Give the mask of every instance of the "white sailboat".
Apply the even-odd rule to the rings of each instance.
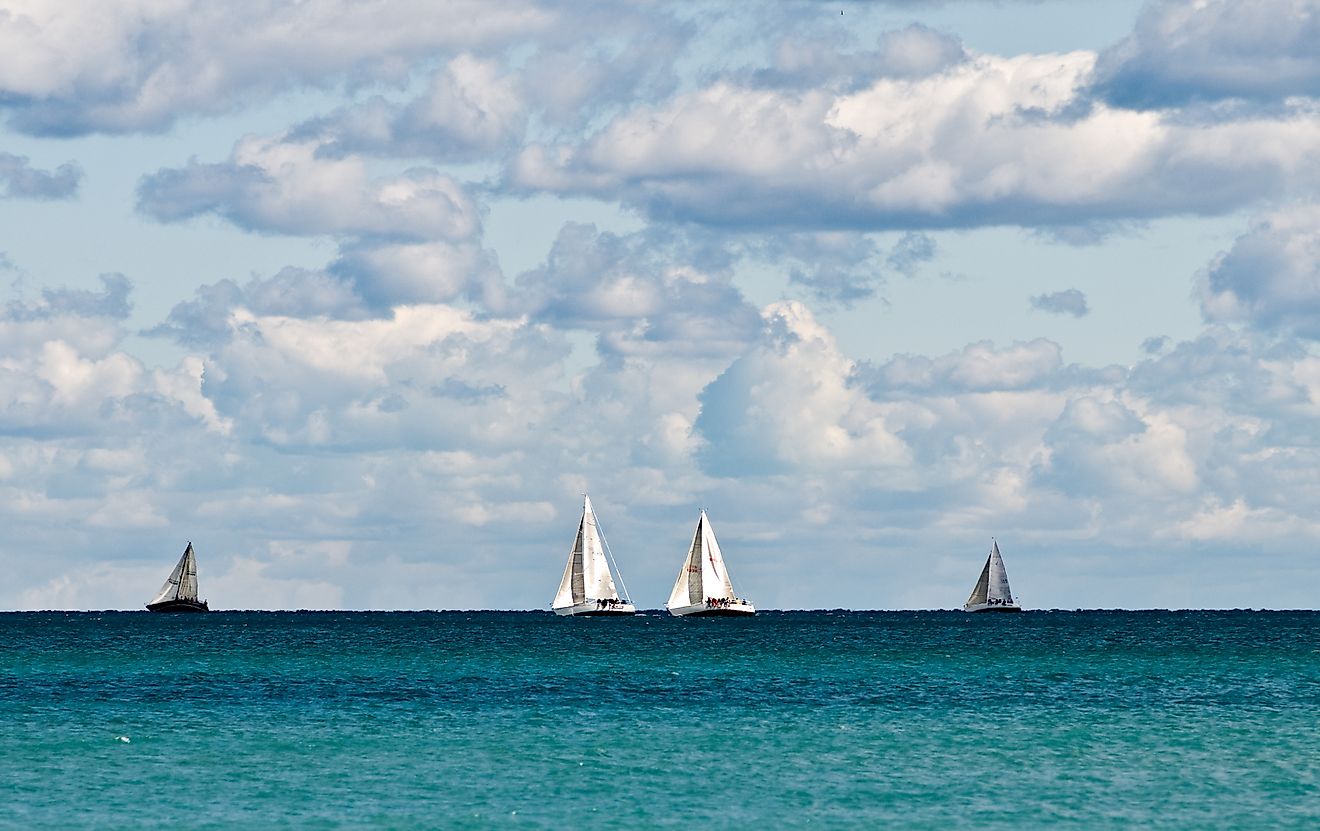
[[[753,615],[757,612],[752,602],[737,597],[715,535],[704,508],[700,514],[692,544],[672,590],[667,606],[668,611],[675,616],[736,616]]]
[[[589,497],[584,495],[584,508],[575,540],[557,593],[552,606],[555,613],[562,616],[635,615],[635,607],[626,596],[626,585],[622,598],[617,590],[610,564],[611,557]],[[619,583],[623,582],[620,572]]]
[[[1012,596],[1003,561],[996,541],[992,540],[992,547],[978,581],[963,608],[966,612],[1022,612],[1021,608]]]
[[[154,612],[202,612],[209,611],[208,602],[198,599],[197,560],[192,544],[188,542],[185,551],[158,593],[147,605],[147,609]]]

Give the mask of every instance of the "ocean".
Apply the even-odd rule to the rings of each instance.
[[[142,613],[13,613],[0,616],[0,828],[595,828],[1264,829],[1320,827],[1320,614],[1305,612],[1029,612],[1019,615],[836,611],[764,613],[752,619],[672,619],[660,612],[627,619],[565,619],[546,613],[217,613],[179,617]]]

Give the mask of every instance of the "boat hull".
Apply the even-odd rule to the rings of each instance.
[[[964,606],[964,611],[971,613],[1018,613],[1022,612],[1021,607],[1016,605],[1001,605],[977,604],[970,606]]]
[[[618,616],[632,616],[636,614],[635,606],[630,603],[618,603],[606,606],[601,604],[597,601],[588,601],[567,607],[557,607],[553,609],[556,615],[565,616],[597,617]]]
[[[152,612],[169,613],[200,613],[209,611],[209,607],[206,601],[172,600],[147,605],[147,609]]]
[[[728,605],[720,606],[711,606],[705,603],[701,603],[683,607],[672,607],[668,609],[670,615],[678,617],[744,617],[753,616],[757,613],[754,605],[745,601],[736,601]]]

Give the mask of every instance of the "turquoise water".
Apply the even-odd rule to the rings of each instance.
[[[618,827],[651,828],[1248,828],[1320,827],[1320,615],[1312,613],[1027,613],[1020,616],[822,612],[763,614],[754,619],[564,619],[541,613],[226,613],[173,617],[142,613],[2,614],[0,622],[0,828],[481,828]]]

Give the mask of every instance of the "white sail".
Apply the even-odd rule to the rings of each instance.
[[[672,590],[667,606],[672,609],[698,604],[703,600],[702,552],[703,523],[699,520],[688,554],[684,561]]]
[[[988,589],[989,567],[989,558],[988,558],[975,586],[965,605],[968,607],[985,603]]]
[[[584,510],[582,525],[585,600],[603,599],[620,600],[605,552],[596,516],[592,507],[589,496],[584,499]]]
[[[987,598],[988,602],[1004,605],[1013,605],[1013,599],[1003,561],[997,545],[997,541],[993,541],[991,553],[987,564],[988,576]]]
[[[552,605],[555,609],[573,606],[585,596],[583,576],[583,529],[585,522],[585,516],[580,525],[558,590]]]
[[[150,601],[150,605],[162,602],[181,599],[195,602],[198,597],[197,566],[195,554],[191,543],[189,542],[185,551],[155,598]]]
[[[553,608],[563,608],[594,600],[620,600],[605,552],[594,509],[588,496],[584,500],[584,507],[577,534],[557,593],[553,604]]]
[[[689,551],[674,585],[668,604],[669,608],[677,608],[701,603],[708,599],[732,600],[736,599],[730,576],[724,562],[718,542],[706,513],[702,509]]]

